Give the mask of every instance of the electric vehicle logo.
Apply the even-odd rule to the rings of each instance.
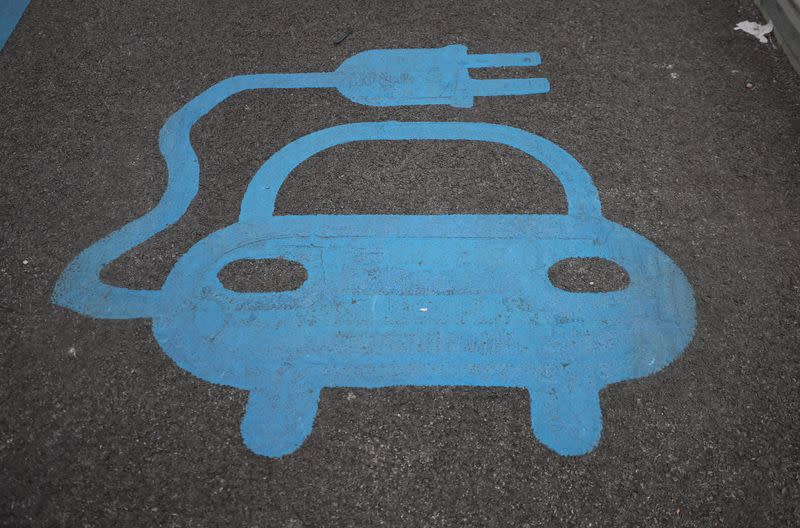
[[[666,367],[689,344],[695,329],[695,306],[691,287],[676,264],[647,239],[603,217],[597,190],[585,169],[562,148],[532,133],[502,125],[472,122],[359,122],[319,130],[291,142],[268,159],[255,174],[242,201],[239,221],[199,241],[177,262],[160,291],[144,291],[113,287],[100,281],[102,268],[179,219],[198,191],[199,165],[188,136],[194,123],[226,98],[242,90],[334,87],[352,101],[371,106],[448,104],[455,107],[471,107],[475,96],[521,95],[547,92],[550,84],[542,78],[477,80],[469,77],[469,68],[539,65],[538,53],[470,55],[462,45],[436,49],[374,50],[354,55],[333,72],[249,75],[226,79],[197,96],[167,120],[160,133],[160,148],[169,170],[168,189],[155,209],[92,245],[70,263],[55,286],[54,303],[99,319],[150,318],[158,344],[180,367],[205,380],[250,391],[241,429],[246,445],[258,454],[276,458],[296,450],[311,431],[322,387],[442,386],[447,385],[522,387],[530,392],[533,435],[561,455],[579,455],[591,451],[599,442],[603,425],[598,392],[608,384],[645,376]],[[507,145],[539,160],[558,178],[566,194],[568,211],[565,215],[331,215],[273,216],[274,201],[285,178],[306,159],[333,146],[351,142],[402,140],[482,141]],[[217,277],[222,268],[237,260],[285,258],[304,265],[309,277],[296,291],[240,292],[226,289]],[[630,280],[621,290],[600,293],[566,291],[552,284],[547,272],[561,261],[576,258],[607,260],[625,269]]]

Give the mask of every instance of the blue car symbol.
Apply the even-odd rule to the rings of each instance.
[[[256,453],[275,458],[295,451],[311,431],[322,387],[442,386],[447,385],[520,387],[529,390],[533,435],[563,456],[589,453],[599,442],[602,426],[599,391],[609,384],[645,376],[663,368],[685,349],[695,332],[695,306],[691,287],[678,266],[646,238],[603,217],[596,189],[584,168],[562,148],[532,133],[503,125],[469,122],[367,122],[346,124],[313,132],[290,143],[270,157],[254,176],[242,201],[239,221],[200,240],[177,262],[160,291],[137,291],[105,285],[98,279],[101,267],[178,219],[196,193],[197,161],[188,139],[188,128],[214,104],[191,102],[162,128],[161,147],[170,170],[170,186],[156,209],[87,249],[68,266],[55,289],[55,303],[98,318],[151,317],[153,332],[161,347],[180,367],[205,380],[250,391],[241,429],[246,444]],[[507,145],[537,159],[557,177],[566,193],[567,215],[333,215],[273,216],[274,202],[283,181],[301,162],[331,147],[352,142],[403,140],[481,141]],[[226,289],[218,275],[225,266],[241,260],[279,258],[301,263],[308,277],[296,291],[243,292]],[[551,283],[548,273],[557,263],[576,258],[609,260],[625,270],[630,280],[622,290],[598,293],[566,291]],[[217,103],[242,86],[230,83],[201,94]],[[427,84],[423,95],[407,104],[422,104],[438,93]],[[408,93],[396,88],[389,104],[401,104]],[[470,105],[459,92],[447,102],[456,106]],[[308,77],[271,84],[310,85]],[[247,78],[236,82],[263,87],[263,79]],[[361,103],[379,104],[381,100],[361,94]]]

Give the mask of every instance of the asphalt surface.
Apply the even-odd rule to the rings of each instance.
[[[798,348],[800,208],[800,79],[779,49],[731,29],[740,20],[761,20],[749,1],[569,2],[201,2],[75,3],[33,1],[0,55],[0,117],[2,344],[0,363],[0,524],[4,526],[800,526],[800,352]],[[650,238],[681,267],[694,288],[697,305],[697,335],[682,356],[659,374],[606,388],[601,395],[605,429],[599,447],[584,457],[561,457],[532,438],[527,391],[485,388],[324,389],[313,432],[299,451],[278,460],[257,457],[242,444],[239,427],[247,394],[200,380],[181,370],[159,349],[145,320],[105,321],[85,318],[49,303],[55,279],[77,252],[154,206],[165,187],[165,169],[157,148],[157,132],[167,117],[204,88],[237,73],[329,71],[358,50],[433,46],[466,43],[473,52],[540,51],[553,90],[547,95],[477,99],[475,107],[369,108],[349,102],[331,90],[258,92],[236,95],[201,121],[192,134],[203,172],[199,197],[178,224],[108,267],[105,280],[132,288],[158,288],[178,257],[203,236],[235,221],[245,187],[260,163],[291,139],[332,124],[378,119],[487,121],[512,125],[548,137],[574,155],[594,177],[607,217]],[[526,157],[499,146],[433,143],[339,146],[307,162],[289,177],[277,200],[280,214],[563,212],[563,194],[551,175]],[[295,269],[275,280],[297,281]]]

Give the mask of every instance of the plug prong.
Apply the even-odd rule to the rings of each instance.
[[[513,79],[470,79],[469,84],[471,92],[473,96],[523,95],[545,93],[549,92],[550,88],[549,80],[545,78],[527,78]]]
[[[538,52],[527,52],[525,53],[509,53],[487,54],[471,54],[467,55],[467,68],[487,68],[510,67],[531,67],[541,65],[541,58]]]

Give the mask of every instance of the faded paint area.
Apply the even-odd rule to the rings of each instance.
[[[603,425],[598,393],[605,385],[647,375],[664,367],[686,348],[695,331],[695,308],[692,289],[676,264],[647,239],[604,218],[592,179],[574,158],[552,142],[520,129],[495,124],[463,122],[366,122],[333,126],[296,139],[269,158],[255,174],[242,201],[239,221],[202,239],[177,262],[161,290],[143,291],[108,286],[98,279],[105,265],[178,220],[198,191],[199,165],[188,136],[195,122],[230,95],[249,89],[334,87],[351,100],[373,106],[443,104],[469,108],[475,96],[539,94],[550,89],[545,79],[473,80],[469,68],[539,65],[537,53],[468,56],[463,45],[429,50],[374,50],[353,56],[332,73],[248,75],[226,79],[197,96],[167,120],[160,134],[160,147],[169,171],[168,189],[155,209],[86,249],[66,268],[54,291],[54,302],[94,318],[152,318],[154,335],[166,353],[181,367],[205,380],[251,391],[241,428],[244,441],[255,453],[277,457],[298,449],[312,428],[321,388],[338,386],[451,385],[523,387],[530,391],[532,428],[536,437],[561,455],[578,455],[591,451],[599,441]],[[354,141],[486,141],[505,145],[533,157],[553,172],[563,186],[568,208],[566,215],[331,215],[273,216],[275,199],[285,179],[302,162],[327,149]],[[265,292],[226,289],[218,274],[233,262],[282,258],[301,264],[308,276],[296,290]],[[623,269],[629,280],[616,291],[567,291],[552,284],[547,273],[565,259],[599,259]]]

